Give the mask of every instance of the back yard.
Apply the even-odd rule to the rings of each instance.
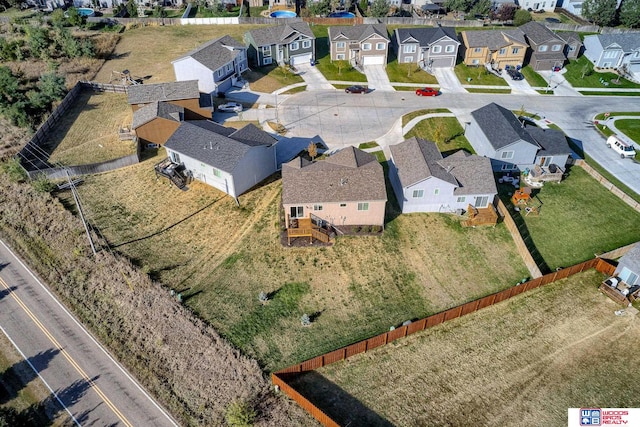
[[[293,385],[342,425],[349,425],[350,421],[366,419],[369,426],[468,425],[471,418],[476,425],[496,426],[535,425],[558,426],[566,424],[568,407],[627,407],[634,405],[640,392],[640,377],[637,371],[629,368],[630,355],[635,353],[640,336],[640,319],[635,315],[616,316],[617,305],[596,290],[603,275],[594,270],[585,272],[537,289],[486,309],[410,336],[374,350],[325,367],[297,379]]]
[[[153,277],[181,293],[187,305],[208,321],[233,344],[258,360],[268,372],[379,333],[408,319],[417,318],[508,287],[528,275],[509,234],[502,223],[495,228],[461,228],[456,218],[437,214],[420,214],[392,217],[382,237],[343,237],[333,247],[287,248],[280,245],[279,209],[281,186],[279,180],[266,183],[240,198],[240,208],[230,198],[204,184],[193,182],[189,191],[182,192],[155,177],[152,166],[161,159],[160,155],[135,166],[112,172],[88,177],[79,190],[89,220],[98,226],[115,250],[129,257]],[[301,327],[300,318],[305,312],[315,320],[311,327]],[[257,300],[260,292],[270,293],[270,301],[263,305]]]

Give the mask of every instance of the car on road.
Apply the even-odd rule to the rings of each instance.
[[[513,68],[511,68],[507,70],[507,72],[512,79],[513,80],[523,80],[524,78],[523,74],[521,73],[517,70]]]
[[[345,92],[348,93],[360,93],[365,94],[369,91],[367,86],[357,85],[353,85],[346,88],[345,87]]]
[[[612,148],[615,152],[619,154],[621,158],[629,157],[632,158],[636,156],[635,150],[633,146],[623,141],[614,134],[607,139],[606,144],[609,148]]]
[[[416,90],[416,95],[419,96],[437,96],[439,95],[439,91],[432,88],[426,87],[422,88],[420,88]]]
[[[222,104],[218,106],[218,111],[221,112],[241,112],[243,109],[243,105],[235,102],[227,102],[229,103]]]

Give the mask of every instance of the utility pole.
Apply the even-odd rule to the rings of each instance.
[[[76,190],[75,185],[72,181],[68,169],[66,172],[70,188],[72,192],[78,211],[86,232],[92,250],[94,257],[96,254],[96,249],[88,226],[86,222]]]

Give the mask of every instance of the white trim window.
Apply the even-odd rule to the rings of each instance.
[[[503,164],[501,167],[502,170],[504,171],[508,170],[512,170],[516,168],[518,166],[511,164]]]
[[[455,49],[455,46],[453,45],[447,45],[445,48],[445,52],[448,53],[453,53]]]
[[[513,48],[512,49],[512,54],[515,55],[519,53],[520,48],[519,47],[515,47]]]
[[[633,286],[638,280],[638,275],[630,270],[626,267],[623,267],[620,273],[619,274],[620,279],[621,279],[626,283],[631,286]]]
[[[311,46],[311,40],[303,40],[302,43],[302,47],[306,49],[310,48]]]
[[[614,51],[608,50],[610,51],[606,51],[604,55],[604,58],[614,58],[618,56],[618,51]]]
[[[488,196],[476,196],[475,199],[474,203],[474,207],[478,208],[482,208],[487,207],[488,203]]]
[[[262,48],[262,52],[263,56],[270,56],[272,55],[272,51],[271,46],[263,46]]]
[[[295,41],[297,42],[291,42],[289,46],[290,50],[294,51],[299,49],[300,45],[299,46],[299,42]]]
[[[345,54],[343,53],[341,54],[336,54],[336,60],[345,60]]]
[[[435,54],[443,52],[442,51],[442,46],[437,45],[432,47],[432,53],[436,53]]]
[[[268,65],[272,64],[272,58],[270,57],[267,57],[263,58],[263,63],[264,65]]]
[[[413,60],[413,56],[406,56],[405,58],[404,56],[404,61],[402,62],[407,63],[411,63],[415,62]]]
[[[546,45],[542,45],[538,47],[538,51],[541,52],[546,52],[548,50],[548,46]]]
[[[339,51],[344,51],[346,46],[346,42],[337,42],[336,45],[336,49]]]
[[[464,196],[458,196],[457,199],[457,203],[464,203],[466,199],[466,197]]]
[[[560,51],[562,46],[560,44],[556,44],[552,46],[552,51],[556,51],[554,52]]]
[[[319,204],[315,204],[313,207],[313,210],[316,211],[322,211],[323,209],[323,205]]]
[[[414,44],[405,44],[403,48],[403,53],[415,53],[417,49],[416,45]]]
[[[372,48],[372,44],[370,43],[363,43],[362,46],[362,50],[365,51],[370,51]]]
[[[376,50],[384,50],[386,46],[385,47],[385,43],[381,42],[377,42],[379,43],[376,43]]]
[[[434,193],[433,194],[437,196],[438,194],[439,196],[440,190],[439,188],[435,188],[434,191]]]
[[[474,53],[480,53],[482,52],[482,48],[474,48]]]
[[[218,168],[213,168],[213,175],[216,177],[220,178],[222,177],[222,173],[221,170],[217,169]]]
[[[292,206],[294,207],[290,207],[290,217],[293,218],[303,218],[304,216],[304,207],[302,206]]]
[[[413,189],[412,197],[415,198],[422,198],[424,195],[424,190],[422,189],[415,189],[414,191]]]
[[[472,65],[477,65],[479,64],[479,60],[477,59],[473,59],[472,61]]]
[[[357,208],[358,211],[368,211],[369,209],[369,203],[367,202],[359,202]]]
[[[506,48],[500,48],[498,54],[501,55],[505,55],[506,53]]]
[[[227,64],[226,69],[227,73],[228,72],[232,71],[232,64]]]
[[[513,159],[514,155],[514,151],[505,151],[501,152],[501,159]]]

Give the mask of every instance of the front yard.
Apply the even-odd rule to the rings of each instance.
[[[470,153],[475,153],[471,145],[468,141],[464,134],[464,130],[460,124],[456,117],[433,117],[421,121],[405,135],[405,138],[417,137],[432,141],[436,143],[441,152],[448,154],[463,149]]]
[[[505,80],[488,72],[484,66],[470,67],[462,63],[456,65],[454,70],[458,78],[462,84],[479,85],[504,86],[508,86]]]
[[[595,72],[593,65],[584,55],[575,60],[571,60],[566,66],[567,71],[564,75],[565,79],[575,88],[585,87],[592,88],[607,88],[613,91],[617,88],[640,88],[640,85],[619,77],[617,74],[608,72]],[[608,83],[608,85],[602,84],[601,79]]]
[[[366,76],[353,68],[344,60],[331,62],[328,38],[328,26],[324,25],[315,25],[311,27],[313,32],[316,37],[316,66],[321,73],[329,80],[333,80],[349,82],[367,82]]]

